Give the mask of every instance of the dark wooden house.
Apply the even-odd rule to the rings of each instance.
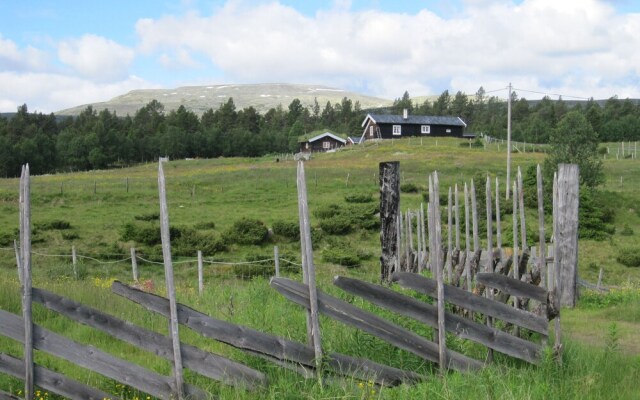
[[[304,152],[308,153],[313,152],[324,152],[337,149],[337,148],[344,147],[348,141],[333,133],[327,131],[309,138],[304,137],[299,141],[300,147],[300,152]]]
[[[446,136],[464,138],[474,137],[474,135],[465,135],[464,130],[466,124],[460,117],[444,116],[429,116],[409,115],[406,109],[402,115],[367,114],[362,124],[363,132],[360,140],[401,138],[411,136],[425,137],[434,136]]]

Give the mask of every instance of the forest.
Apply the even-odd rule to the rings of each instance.
[[[200,116],[182,106],[166,113],[163,104],[154,100],[142,107],[133,115],[120,116],[108,110],[98,111],[89,106],[76,118],[29,112],[26,104],[19,107],[12,117],[0,117],[0,176],[12,177],[19,176],[21,165],[28,162],[34,174],[114,168],[152,160],[160,156],[174,158],[205,158],[243,156],[249,157],[296,151],[299,137],[319,129],[326,129],[351,136],[361,136],[361,123],[368,112],[400,114],[405,107],[411,114],[460,116],[467,124],[466,132],[482,133],[499,138],[505,138],[507,129],[507,101],[494,96],[488,96],[482,87],[471,97],[460,92],[452,95],[446,90],[433,101],[415,102],[407,91],[389,107],[381,109],[361,109],[360,104],[345,97],[338,103],[327,102],[323,107],[317,101],[307,108],[296,98],[286,107],[278,106],[261,115],[252,107],[237,110],[232,98],[215,110],[211,108]],[[602,142],[633,141],[640,139],[640,104],[635,100],[613,97],[605,101],[566,102],[545,97],[540,100],[531,101],[512,92],[512,136],[514,140],[532,143],[547,143],[552,133],[569,110],[581,111]]]

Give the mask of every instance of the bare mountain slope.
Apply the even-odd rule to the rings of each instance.
[[[304,106],[312,106],[316,97],[321,109],[325,107],[327,100],[334,104],[340,102],[345,96],[354,102],[359,101],[362,108],[382,107],[392,105],[392,100],[368,96],[320,85],[290,84],[230,84],[228,85],[194,86],[183,87],[172,89],[153,89],[135,90],[107,101],[82,105],[56,112],[57,115],[77,115],[89,105],[98,111],[105,109],[116,112],[120,116],[129,115],[133,116],[137,110],[155,99],[164,105],[166,113],[177,108],[181,105],[200,115],[210,108],[216,109],[223,103],[232,97],[237,109],[253,106],[259,112],[263,113],[280,104],[286,109],[293,99],[298,98]]]

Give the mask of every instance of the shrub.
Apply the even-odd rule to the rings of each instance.
[[[210,230],[215,229],[215,223],[211,221],[209,222],[200,222],[195,224],[194,227],[195,229],[200,230]]]
[[[192,257],[196,255],[198,250],[202,251],[203,255],[210,256],[222,251],[226,251],[226,246],[220,237],[212,232],[201,232],[189,227],[183,227],[179,228],[174,228],[172,232],[180,232],[175,239],[172,235],[172,253],[176,256]]]
[[[405,193],[417,193],[419,189],[417,185],[413,183],[404,183],[400,185],[400,192]]]
[[[621,248],[618,253],[616,259],[619,263],[628,267],[640,267],[640,247],[631,247]]]
[[[228,243],[236,243],[246,245],[250,245],[252,244],[257,245],[266,241],[268,237],[268,229],[262,221],[255,219],[242,218],[234,223],[232,227],[225,233],[225,241]]]
[[[325,232],[329,234],[336,235],[343,235],[351,232],[352,228],[350,220],[344,216],[337,215],[323,220],[319,223],[320,228]]]
[[[134,216],[134,219],[140,221],[154,221],[159,220],[160,216],[159,212],[155,212],[153,213],[138,215]]]
[[[355,251],[340,247],[330,247],[322,250],[322,257],[323,261],[344,266],[349,268],[360,267],[360,259]]]
[[[71,228],[71,224],[67,221],[63,220],[54,220],[50,221],[33,224],[36,229],[45,230],[62,230],[69,229]]]
[[[633,229],[627,224],[625,224],[623,228],[620,232],[620,235],[625,236],[632,236],[634,233]]]
[[[147,224],[143,225],[132,223],[125,223],[121,229],[120,238],[123,241],[133,241],[137,243],[152,246],[161,243],[160,228],[158,225]]]
[[[8,246],[13,244],[14,237],[10,234],[6,233],[0,233],[0,246]]]
[[[81,237],[75,232],[62,232],[62,238],[65,240],[73,240],[78,239]]]
[[[361,193],[357,194],[353,194],[347,195],[344,198],[347,203],[365,203],[372,202],[373,198],[372,194],[368,193]]]
[[[278,220],[273,223],[272,227],[274,234],[283,237],[292,241],[299,240],[300,238],[300,228],[298,222],[294,222],[284,221]]]
[[[341,213],[341,209],[342,209],[339,205],[335,204],[331,204],[322,206],[313,211],[313,215],[320,219],[325,219],[333,217]]]

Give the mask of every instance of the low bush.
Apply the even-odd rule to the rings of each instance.
[[[294,222],[278,220],[273,222],[272,229],[274,234],[292,241],[300,240],[300,228],[298,222]]]
[[[153,212],[155,213],[151,213],[139,215],[134,216],[134,219],[140,221],[154,221],[159,220],[160,216],[161,215],[157,212]]]
[[[44,231],[49,230],[64,230],[72,228],[70,222],[63,220],[54,220],[50,221],[36,223],[34,224],[34,228],[39,229]]]
[[[319,207],[312,212],[314,216],[320,219],[325,219],[333,217],[340,214],[342,209],[341,205],[335,204],[326,205]]]
[[[200,222],[195,224],[194,227],[195,229],[200,230],[210,230],[215,229],[215,223],[211,221],[207,221],[209,222]]]
[[[182,227],[173,230],[181,233],[175,238],[172,237],[172,252],[174,256],[192,257],[196,255],[197,251],[201,251],[204,256],[210,256],[226,250],[226,246],[220,236],[212,232],[200,232],[193,228],[189,227]]]
[[[8,246],[13,244],[14,237],[10,234],[6,233],[0,233],[0,246]]]
[[[343,235],[348,233],[352,231],[351,220],[345,216],[337,215],[326,219],[321,220],[319,223],[320,228],[325,232],[332,235]]]
[[[360,259],[355,251],[340,247],[330,247],[322,250],[322,257],[323,261],[352,268],[359,267],[361,264]]]
[[[625,236],[632,236],[634,233],[633,229],[627,224],[625,224],[623,228],[620,232],[620,235]]]
[[[365,203],[372,202],[373,198],[372,194],[368,193],[356,193],[358,194],[354,194],[346,195],[344,198],[347,203]]]
[[[419,190],[418,186],[416,184],[412,183],[404,183],[400,185],[400,192],[405,193],[417,193]]]
[[[246,245],[257,245],[265,242],[268,237],[268,229],[262,221],[255,219],[242,218],[234,223],[231,228],[228,229],[225,234],[225,241],[230,244],[234,243]]]
[[[628,267],[640,267],[640,246],[621,248],[618,253],[616,259],[619,263]]]

